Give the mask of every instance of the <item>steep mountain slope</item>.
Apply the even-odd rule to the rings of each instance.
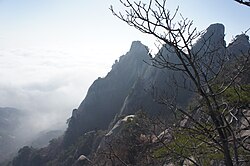
[[[168,110],[168,106],[161,104],[161,98],[169,98],[174,99],[175,97],[177,103],[182,106],[185,106],[191,94],[187,91],[182,88],[177,96],[177,89],[175,89],[175,85],[176,81],[182,82],[183,76],[181,73],[174,73],[167,69],[161,69],[151,65],[148,65],[143,75],[137,79],[130,93],[125,100],[122,108],[119,114],[122,115],[134,114],[137,111],[141,109],[146,112],[151,116],[160,115],[167,120],[171,118],[171,114]],[[166,55],[175,62],[176,59],[173,53],[167,49],[163,48],[162,50],[162,54]],[[154,58],[156,59],[158,55]]]
[[[168,106],[160,104],[162,98],[169,98],[176,101],[180,106],[185,107],[193,94],[184,88],[176,89],[176,83],[188,82],[187,78],[180,71],[179,73],[170,71],[167,69],[161,69],[148,65],[153,62],[149,61],[149,59],[147,47],[138,42],[133,42],[130,50],[127,54],[122,56],[113,66],[112,69],[105,78],[98,78],[89,89],[86,97],[78,108],[73,111],[70,119],[68,128],[65,134],[64,141],[66,146],[74,142],[77,137],[86,132],[94,130],[107,129],[112,121],[113,122],[110,127],[118,120],[117,117],[124,115],[132,114],[141,109],[142,109],[151,115],[157,115],[161,114],[166,120],[171,119],[171,114],[168,110]],[[206,30],[196,43],[192,49],[192,51],[206,61],[208,61],[212,54],[218,54],[218,60],[220,55],[225,55],[226,45],[224,39],[224,26],[221,24],[211,24]],[[161,49],[154,59],[156,59],[163,55],[169,60],[173,62],[177,61],[172,47],[166,46]],[[214,64],[215,68],[218,66]],[[217,50],[215,52],[211,50]]]
[[[158,114],[168,114],[163,118],[171,118],[171,114],[167,110],[167,106],[161,105],[158,103],[161,102],[161,98],[170,98],[168,99],[173,100],[179,105],[184,107],[188,105],[189,100],[192,96],[191,92],[187,90],[189,87],[181,88],[183,82],[189,82],[188,78],[186,78],[184,74],[180,72],[174,72],[167,69],[158,69],[163,66],[159,66],[159,68],[152,66],[148,66],[146,70],[143,75],[139,78],[134,86],[130,95],[126,99],[123,106],[120,114],[125,115],[132,114],[140,108],[141,108],[145,111],[151,115]],[[210,50],[219,50],[220,54],[224,53],[226,47],[224,39],[224,26],[221,24],[211,24],[206,30],[203,34],[194,45],[192,49],[193,53],[200,57],[204,58],[204,61],[208,60],[214,52]],[[177,58],[172,47],[165,45],[159,52],[154,59],[158,60],[162,56],[169,61],[174,63],[178,62]],[[177,89],[177,84],[181,86]],[[218,52],[216,52],[218,55],[219,56]]]
[[[116,61],[111,70],[105,78],[99,78],[91,85],[85,98],[82,102],[78,109],[74,109],[69,120],[68,128],[63,137],[50,141],[49,146],[38,150],[32,148],[26,147],[20,150],[18,155],[13,162],[15,166],[20,166],[19,162],[26,163],[27,166],[36,163],[36,165],[87,165],[94,161],[96,165],[112,165],[112,156],[116,162],[120,164],[121,162],[117,156],[111,155],[113,142],[115,143],[114,149],[121,155],[121,159],[129,163],[133,163],[145,165],[147,157],[140,152],[144,152],[152,157],[152,141],[155,139],[149,135],[153,133],[148,130],[155,128],[155,123],[150,123],[148,119],[142,114],[135,113],[140,110],[145,111],[150,117],[154,115],[165,113],[165,116],[160,116],[165,120],[170,122],[171,115],[168,111],[168,106],[159,104],[161,97],[172,99],[176,99],[178,105],[185,107],[192,97],[192,93],[182,88],[175,89],[176,81],[183,82],[185,76],[180,73],[174,73],[166,69],[160,69],[149,65],[151,62],[148,55],[147,47],[137,41],[132,43],[130,50],[127,54],[120,57],[119,61]],[[248,36],[240,35],[227,48],[224,39],[224,26],[220,24],[212,24],[204,33],[191,50],[205,61],[209,59],[209,55],[216,53],[210,50],[216,49],[223,55],[229,55],[224,53],[230,52],[235,54],[242,53],[250,48]],[[167,45],[168,50],[164,48],[159,51],[172,61],[176,61],[174,54]],[[157,159],[151,158],[153,165],[159,164]],[[155,133],[161,135],[162,130],[159,129],[160,133]],[[240,48],[243,51],[237,52]],[[159,58],[157,54],[155,58]],[[125,142],[127,144],[120,145]],[[215,71],[217,66],[215,65]],[[104,161],[103,157],[106,157]]]
[[[228,45],[228,53],[230,54],[235,53],[233,54],[238,54],[238,55],[243,53],[247,53],[249,51],[250,47],[250,45],[248,41],[249,41],[249,37],[244,34],[240,34],[242,35],[237,35],[233,41]]]
[[[86,97],[80,105],[78,109],[76,109],[72,112],[72,116],[69,122],[68,128],[65,134],[65,145],[71,144],[77,137],[86,132],[97,129],[108,129],[109,124],[120,110],[126,97],[127,97],[136,81],[140,75],[142,75],[144,71],[147,66],[144,61],[148,61],[148,52],[147,48],[138,41],[132,43],[130,50],[127,54],[120,57],[119,62],[118,61],[112,66],[112,70],[109,72],[105,78],[99,78],[93,83],[89,89]]]

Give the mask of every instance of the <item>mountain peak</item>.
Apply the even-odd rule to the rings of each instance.
[[[133,41],[131,45],[129,53],[130,52],[134,54],[135,53],[139,53],[143,52],[144,53],[148,50],[147,46],[144,45],[140,42],[142,41]]]
[[[142,41],[137,40],[139,41],[132,41],[131,48],[131,49],[135,47],[143,45],[141,42]]]
[[[233,41],[228,45],[228,52],[232,54],[232,53],[236,55],[239,55],[243,53],[248,53],[249,49],[250,49],[249,36],[248,36],[245,34],[239,34],[241,35],[237,35]]]
[[[223,41],[223,46],[224,44],[225,28],[223,24],[217,23],[213,24],[211,24],[206,30],[203,36],[202,37],[204,41],[210,41],[208,42],[212,41],[216,43],[219,41]]]
[[[235,38],[235,39],[234,43],[240,44],[249,43],[249,36],[248,36],[245,34],[239,34],[241,35],[237,35]]]
[[[220,23],[214,23],[216,24],[212,24],[206,29],[207,33],[208,31],[220,34],[223,34],[224,36],[225,29],[224,25]]]

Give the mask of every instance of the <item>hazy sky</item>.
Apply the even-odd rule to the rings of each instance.
[[[0,106],[11,106],[30,111],[34,116],[40,118],[34,125],[41,128],[46,128],[49,122],[54,121],[55,124],[65,122],[67,117],[69,117],[73,108],[77,108],[80,103],[86,94],[88,88],[95,79],[100,76],[105,76],[116,59],[127,52],[133,40],[140,40],[151,48],[153,48],[155,40],[151,37],[142,34],[138,31],[122,22],[113,16],[109,10],[111,3],[117,11],[122,9],[119,4],[119,0],[10,0],[0,0]],[[212,23],[219,22],[224,24],[226,28],[226,40],[229,41],[234,36],[250,28],[250,8],[238,4],[231,0],[168,0],[168,9],[173,10],[179,5],[181,13],[186,17],[192,19],[199,30],[203,30]]]

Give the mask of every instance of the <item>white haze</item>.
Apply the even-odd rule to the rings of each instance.
[[[1,65],[0,75],[1,79],[0,84],[0,107],[14,107],[25,111],[27,118],[23,120],[23,128],[27,128],[25,135],[31,135],[45,129],[65,129],[66,125],[66,121],[71,115],[72,108],[77,108],[84,97],[88,88],[95,79],[99,76],[104,76],[109,68],[107,65],[111,65],[110,63],[97,61],[89,56],[85,56],[81,58],[77,55],[68,55],[68,53],[56,50],[41,50],[33,49],[26,50],[22,49],[8,50],[0,49],[0,67]]]

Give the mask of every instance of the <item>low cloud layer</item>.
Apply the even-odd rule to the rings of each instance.
[[[27,115],[26,124],[30,125],[30,131],[37,132],[47,129],[66,128],[66,120],[70,117],[72,109],[77,108],[80,103],[86,95],[88,88],[91,84],[98,76],[102,76],[107,69],[107,67],[99,63],[90,57],[81,57],[67,54],[63,52],[50,50],[0,50],[0,78],[1,76],[0,85],[0,107],[14,107],[18,109],[24,110]]]

